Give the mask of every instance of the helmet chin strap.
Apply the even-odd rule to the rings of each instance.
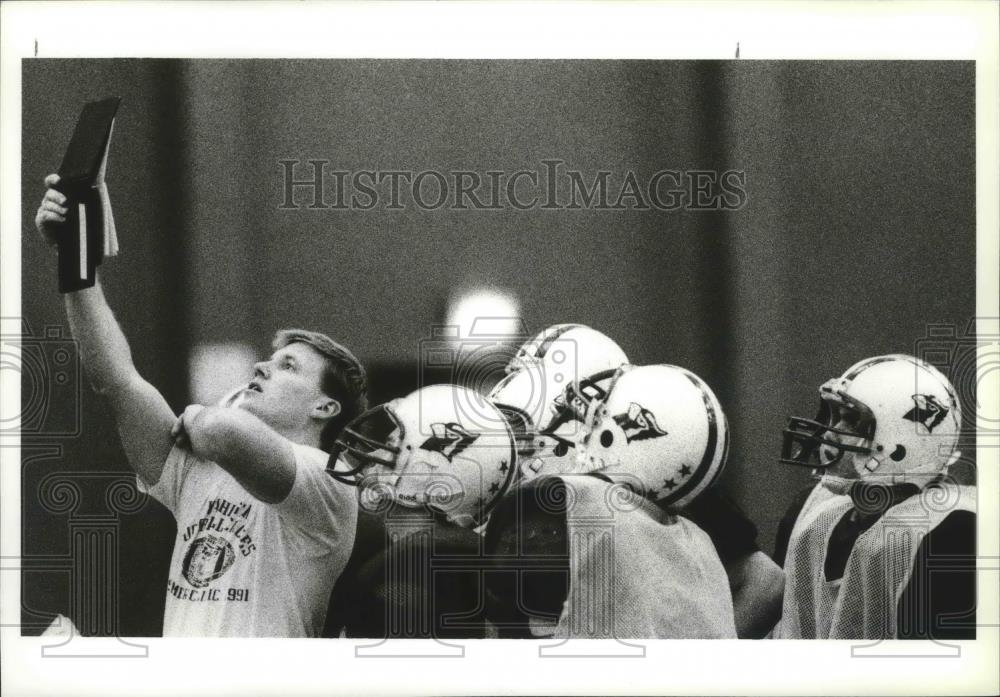
[[[921,487],[909,482],[902,482],[882,483],[857,480],[852,485],[849,491],[856,516],[866,517],[875,515],[880,516],[894,506],[919,493]]]
[[[849,494],[851,488],[857,479],[827,473],[823,473],[820,479],[820,484],[827,490],[834,494],[843,496]]]
[[[875,456],[875,451],[881,453],[881,450],[875,450],[869,459],[858,469],[858,474],[872,473],[876,472],[881,466],[885,464],[885,455]],[[897,444],[893,450],[888,456],[893,462],[898,462],[906,457],[906,449],[902,444]]]
[[[882,466],[883,462],[878,458],[873,455],[867,460],[858,472],[859,476],[865,472],[874,473],[878,468]]]
[[[878,474],[878,469],[886,464],[884,459],[878,460],[873,457],[866,462],[863,471],[859,470],[860,479],[852,479],[851,482],[862,482],[868,486],[879,486],[888,488],[903,487],[915,487],[919,489],[925,488],[932,483],[947,475],[947,467],[938,472],[927,472],[923,473],[909,472]]]
[[[436,519],[445,521],[449,523],[463,528],[470,529],[476,527],[476,522],[474,517],[470,514],[462,514],[450,515],[431,509]]]

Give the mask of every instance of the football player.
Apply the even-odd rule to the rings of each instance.
[[[521,476],[527,478],[548,474],[570,473],[577,470],[575,444],[582,426],[572,405],[567,402],[566,386],[579,378],[576,411],[591,399],[604,397],[617,368],[628,362],[626,354],[614,341],[602,333],[580,324],[560,324],[548,328],[524,343],[508,366],[508,375],[490,392],[490,397],[510,420],[518,439]],[[757,529],[732,499],[716,486],[689,500],[680,512],[709,534],[726,570],[733,599],[739,638],[762,638],[773,628],[780,615],[783,581],[783,571],[756,544]],[[538,525],[560,525],[559,518],[535,516]],[[559,483],[551,482],[545,486],[560,487]]]
[[[565,403],[583,427],[577,440],[575,472],[531,478],[517,487],[497,508],[487,527],[487,550],[508,573],[490,575],[490,616],[501,636],[550,636],[560,638],[736,638],[731,592],[725,570],[708,535],[677,512],[715,482],[724,467],[728,446],[728,428],[722,409],[709,387],[690,371],[666,365],[636,367],[625,365],[612,372],[606,391],[587,379],[571,384]]]
[[[328,471],[334,479],[358,486],[361,508],[383,519],[385,542],[360,568],[345,596],[337,602],[345,636],[364,638],[484,638],[489,630],[484,615],[482,577],[484,566],[481,535],[475,531],[513,482],[517,467],[514,437],[502,413],[472,390],[453,385],[432,385],[364,413],[345,427],[330,455]]]
[[[787,579],[782,618],[775,634],[778,638],[858,639],[975,638],[975,488],[958,485],[947,476],[949,466],[959,458],[960,404],[952,385],[942,373],[919,358],[897,354],[865,359],[820,387],[820,408],[816,419],[790,417],[785,432],[781,462],[812,467],[821,475],[819,482],[797,498],[779,530],[778,554],[783,560]]]

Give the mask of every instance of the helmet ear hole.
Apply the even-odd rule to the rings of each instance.
[[[601,434],[600,438],[600,442],[603,448],[607,448],[611,447],[614,442],[614,437],[613,433],[609,430],[605,429]]]
[[[553,450],[553,454],[557,457],[563,457],[568,453],[569,447],[566,443],[562,442],[558,442],[555,446]]]
[[[901,444],[897,444],[894,450],[889,456],[893,461],[898,462],[902,460],[906,457],[906,448]]]

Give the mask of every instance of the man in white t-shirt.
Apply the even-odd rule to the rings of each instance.
[[[366,374],[352,353],[323,334],[299,330],[278,332],[270,359],[257,363],[251,381],[222,406],[191,405],[178,418],[158,391],[137,373],[129,348],[98,283],[93,287],[64,295],[67,313],[85,370],[96,391],[109,399],[126,455],[138,476],[139,486],[165,505],[175,517],[178,530],[167,582],[164,636],[309,637],[320,634],[332,587],[345,566],[353,545],[357,516],[356,491],[326,475],[327,454],[342,427],[366,408]],[[36,227],[51,245],[57,224],[65,221],[66,198],[53,188],[59,176],[46,177],[47,191],[36,216]]]

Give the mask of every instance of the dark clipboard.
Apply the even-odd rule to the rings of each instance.
[[[110,220],[110,206],[102,193],[103,182],[98,181],[108,152],[113,124],[121,99],[116,96],[84,104],[58,172],[60,179],[55,188],[67,197],[67,219],[57,229],[59,292],[66,293],[93,286],[96,281],[96,269],[103,261]]]

